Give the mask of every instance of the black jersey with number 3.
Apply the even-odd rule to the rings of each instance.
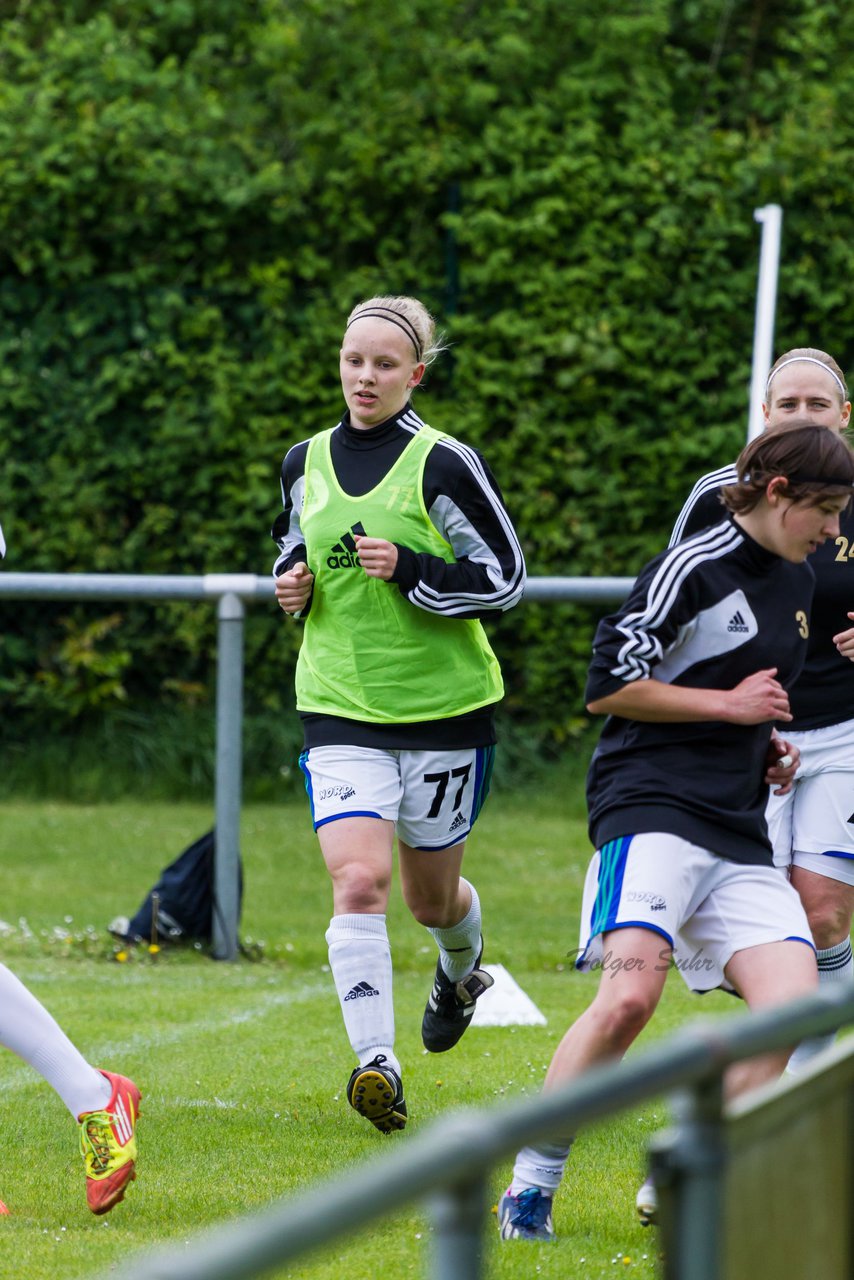
[[[812,730],[854,719],[854,663],[840,654],[833,643],[833,636],[854,627],[849,611],[854,612],[854,504],[850,504],[840,518],[840,536],[823,544],[808,560],[816,578],[815,596],[809,619],[809,636],[804,669],[790,695],[790,706],[794,719],[784,727],[790,731]],[[721,520],[720,488],[737,480],[734,464],[704,475],[697,481],[680,514],[671,537],[671,547],[687,536]]]
[[[776,667],[778,680],[789,691],[801,672],[807,645],[807,622],[815,580],[808,563],[789,563],[762,547],[729,518],[657,556],[641,573],[623,607],[598,625],[585,701],[597,700],[636,680],[650,678],[685,687],[729,690],[758,671]],[[764,781],[771,724],[741,725],[722,721],[650,722],[614,716],[607,719],[587,777],[591,840],[598,849],[608,840],[642,832],[669,831],[735,862],[771,865],[771,851],[764,814],[769,789]]]

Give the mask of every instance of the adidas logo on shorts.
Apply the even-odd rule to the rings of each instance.
[[[741,613],[737,611],[730,620],[727,628],[728,632],[747,633],[749,630]]]
[[[448,829],[449,833],[451,833],[466,825],[466,821],[462,813],[459,811]]]
[[[357,522],[350,531],[346,532],[332,548],[330,554],[326,560],[326,564],[330,569],[351,568],[361,568],[357,553],[354,535],[364,536],[365,531],[361,523]]]
[[[351,1000],[379,996],[379,991],[371,986],[367,981],[361,981],[354,986],[345,997],[345,1002]]]

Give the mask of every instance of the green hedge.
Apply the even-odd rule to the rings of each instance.
[[[383,12],[362,0],[117,0],[20,3],[0,28],[0,512],[8,539],[8,570],[136,573],[267,572],[273,558],[268,529],[278,508],[278,466],[288,445],[334,422],[341,408],[336,355],[345,312],[371,291],[415,292],[436,311],[453,346],[416,402],[425,418],[481,447],[498,477],[525,545],[531,574],[630,575],[661,545],[696,473],[731,458],[745,438],[759,240],[753,209],[776,200],[785,210],[776,346],[822,344],[847,364],[854,309],[850,190],[854,82],[842,73],[854,35],[851,6],[829,0],[739,4],[525,0],[405,0]],[[2,605],[3,737],[71,731],[113,709],[184,708],[211,696],[214,617],[202,606]],[[508,681],[507,716],[515,732],[549,748],[574,738],[585,723],[580,697],[594,616],[589,609],[525,604],[491,627]],[[253,714],[289,717],[297,632],[270,603],[248,628],[247,697]]]

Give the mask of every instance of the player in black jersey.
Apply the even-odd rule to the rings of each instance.
[[[814,951],[803,906],[788,881],[775,871],[763,813],[769,786],[789,787],[794,767],[778,763],[790,744],[772,742],[772,726],[790,719],[788,692],[803,666],[814,578],[806,557],[839,530],[839,517],[854,489],[854,456],[838,435],[828,429],[802,427],[765,434],[742,451],[736,482],[724,491],[729,518],[656,557],[642,570],[624,606],[597,627],[586,695],[589,711],[608,716],[588,774],[590,836],[596,850],[585,885],[578,967],[602,970],[597,995],[560,1042],[547,1072],[545,1089],[559,1088],[599,1063],[620,1058],[652,1018],[672,960],[692,990],[727,984],[753,1008],[769,1007],[807,994],[818,983]],[[554,1142],[521,1149],[510,1186],[499,1207],[501,1238],[552,1239],[551,1204],[569,1153],[570,1135],[557,1134]],[[786,1054],[774,1053],[737,1066],[727,1081],[733,1095],[771,1078],[785,1067]]]
[[[766,815],[777,867],[785,869],[802,899],[817,948],[819,982],[852,981],[854,973],[850,935],[854,902],[854,783],[854,612],[854,511],[850,506],[841,516],[839,536],[827,542],[809,561],[817,579],[804,669],[791,692],[792,721],[786,730],[800,750],[800,765],[792,788],[785,795],[771,794]],[[768,428],[781,425],[795,415],[842,432],[850,422],[851,404],[842,370],[830,355],[815,348],[798,348],[782,354],[769,373],[763,409]],[[705,475],[695,485],[675,525],[670,545],[720,519],[720,487],[733,479],[733,465]],[[835,1038],[831,1036],[811,1038],[800,1045],[789,1062],[789,1071],[799,1070]]]

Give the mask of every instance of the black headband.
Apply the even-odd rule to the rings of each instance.
[[[418,360],[420,361],[422,356],[421,348],[416,330],[409,320],[402,314],[389,308],[377,306],[365,308],[354,315],[348,323],[347,329],[356,321],[364,317],[373,316],[387,320],[397,325],[409,338],[414,348]]]
[[[788,476],[782,476],[789,485],[801,485],[810,484],[817,485],[827,488],[842,488],[854,491],[854,481],[830,476],[810,476],[799,473],[794,473]],[[743,476],[739,478],[739,483],[749,484],[757,480],[750,472],[746,472]]]
[[[786,478],[790,484],[812,484],[821,485],[825,487],[836,487],[854,489],[854,482],[849,479],[843,479],[830,476],[810,476],[799,473],[794,473]]]

